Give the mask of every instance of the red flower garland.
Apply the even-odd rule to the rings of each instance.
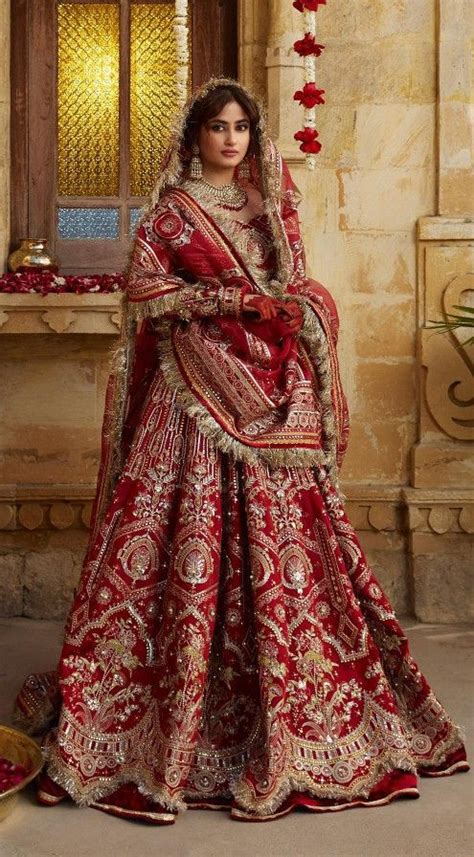
[[[60,276],[50,271],[34,270],[28,270],[24,270],[0,276],[0,293],[34,293],[43,295],[65,293],[81,294],[86,293],[111,293],[121,291],[124,287],[124,276],[120,273],[76,276],[72,275]]]
[[[315,14],[321,5],[326,5],[326,0],[294,0],[293,7],[304,14],[305,20],[305,31],[302,39],[296,40],[293,45],[295,52],[304,57],[305,73],[305,83],[303,89],[294,92],[294,100],[299,102],[305,108],[305,120],[303,129],[294,134],[294,139],[300,142],[300,148],[307,156],[307,164],[310,169],[314,168],[314,155],[320,151],[322,147],[321,143],[316,140],[318,133],[315,128],[315,105],[325,104],[325,90],[317,88],[314,78],[315,74],[315,57],[319,57],[326,46],[317,43],[315,38],[316,28]]]
[[[294,0],[293,5],[297,10],[301,12],[308,11],[313,11],[317,12],[320,5],[326,5],[326,0]]]
[[[295,41],[293,47],[298,54],[302,56],[307,56],[311,55],[320,56],[325,46],[321,44],[317,44],[314,36],[310,33],[305,33],[304,38],[300,40]]]
[[[301,141],[300,149],[304,152],[310,154],[316,154],[322,147],[320,142],[316,140],[318,133],[315,129],[305,126],[302,131],[297,132],[294,136],[296,140]]]
[[[303,90],[296,91],[294,95],[294,100],[299,101],[299,103],[305,107],[310,109],[317,104],[324,104],[325,102],[322,96],[325,94],[325,90],[316,89],[316,84],[312,82],[305,84]]]

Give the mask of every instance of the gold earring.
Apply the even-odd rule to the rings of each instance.
[[[250,179],[250,165],[246,156],[239,166],[239,178]]]
[[[192,149],[192,158],[190,164],[190,177],[193,179],[198,179],[202,177],[202,162],[199,156],[199,148],[197,144],[193,144]]]

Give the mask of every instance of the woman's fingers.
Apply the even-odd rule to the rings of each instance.
[[[271,297],[263,295],[244,295],[243,310],[257,313],[261,320],[270,320],[276,317],[278,310],[277,302]]]
[[[301,309],[298,303],[293,301],[284,302],[265,295],[256,295],[250,294],[244,296],[243,307],[243,312],[250,312],[257,315],[258,319],[262,321],[272,320],[279,316],[284,322],[290,332],[298,331],[301,327],[303,322],[303,318]]]

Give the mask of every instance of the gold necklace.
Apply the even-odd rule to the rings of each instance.
[[[216,200],[217,204],[221,207],[233,210],[238,210],[243,208],[248,202],[248,196],[245,190],[240,185],[233,181],[232,183],[219,186],[213,185],[203,178],[199,178],[196,182],[200,187]]]

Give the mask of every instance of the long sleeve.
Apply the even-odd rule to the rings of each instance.
[[[170,316],[185,320],[218,315],[239,316],[244,295],[252,290],[251,283],[236,286],[223,284],[217,277],[208,276],[192,283],[177,275],[173,254],[167,242],[154,235],[152,241],[147,233],[146,225],[142,224],[138,231],[133,252],[127,285],[129,309],[132,315],[139,319],[147,317]]]

